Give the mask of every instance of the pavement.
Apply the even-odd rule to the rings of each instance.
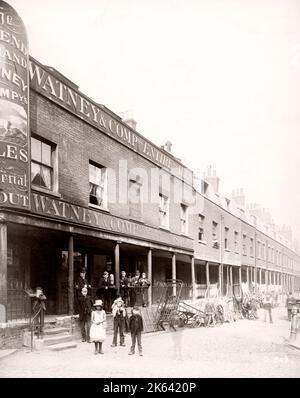
[[[0,360],[9,356],[17,352],[17,349],[1,349],[0,352]]]
[[[112,336],[108,336],[103,345],[104,355],[93,355],[94,348],[93,344],[78,342],[77,348],[55,353],[47,350],[31,353],[26,349],[19,350],[15,355],[0,360],[0,378],[7,378],[92,378],[142,378],[176,378],[187,377],[204,378],[219,377],[298,378],[300,374],[300,351],[289,346],[290,324],[287,320],[285,308],[275,308],[273,312],[274,323],[263,322],[263,310],[259,310],[259,320],[238,320],[232,323],[226,323],[220,326],[205,328],[187,329],[177,332],[164,332],[143,334],[142,338],[143,350],[143,357],[136,355],[128,356],[130,345],[130,336],[126,335],[126,347],[110,347]]]

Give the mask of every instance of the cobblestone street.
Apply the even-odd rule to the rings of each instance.
[[[58,378],[69,377],[73,378],[82,377],[108,378],[113,377],[221,377],[291,377],[295,378],[300,376],[300,351],[288,347],[284,342],[289,336],[289,323],[286,319],[286,312],[284,308],[276,308],[274,312],[274,324],[263,323],[263,314],[260,310],[260,319],[256,321],[242,320],[232,323],[212,328],[187,329],[180,333],[169,333],[165,332],[143,335],[143,344],[144,356],[128,356],[130,336],[126,337],[126,347],[111,348],[111,335],[107,338],[104,344],[104,355],[93,355],[93,344],[78,342],[78,348],[55,353],[47,351],[29,353],[27,349],[22,349],[15,354],[0,361],[0,377],[24,377],[45,377]],[[181,341],[181,359],[179,350],[175,351],[174,346],[179,347]]]

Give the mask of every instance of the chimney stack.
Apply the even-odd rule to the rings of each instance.
[[[232,191],[232,198],[236,203],[239,206],[245,207],[245,196],[242,188],[235,190]]]
[[[166,142],[164,147],[167,152],[171,153],[172,143],[169,141]]]
[[[134,118],[132,114],[132,111],[123,111],[125,112],[121,112],[120,114],[122,118],[122,121],[125,123],[134,130],[136,131],[137,122]]]
[[[204,173],[204,181],[212,185],[214,189],[214,190],[217,194],[219,190],[219,182],[220,180],[218,176],[217,178],[216,171],[214,170],[212,170],[212,166],[211,165],[207,167],[207,173]]]

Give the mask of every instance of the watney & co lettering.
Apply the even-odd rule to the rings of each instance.
[[[111,136],[122,142],[142,155],[161,166],[169,170],[175,168],[173,164],[173,159],[157,148],[132,130],[119,120],[112,118],[110,114],[102,107],[94,103],[56,78],[47,70],[36,63],[36,61],[31,60],[29,64],[30,86],[37,91],[45,95],[95,126]],[[177,169],[180,166],[176,164]]]
[[[32,206],[32,212],[56,219],[100,229],[109,232],[122,234],[138,238],[142,237],[145,239],[176,246],[182,246],[191,249],[191,243],[186,241],[186,239],[166,232],[130,221],[122,219],[91,209],[72,204],[56,199],[51,198],[47,196],[36,193],[32,193],[32,198],[31,202]],[[1,194],[0,196],[0,204],[1,202]]]
[[[29,131],[28,127],[29,111],[28,107],[29,101],[29,82],[28,63],[29,57],[26,31],[23,22],[13,8],[3,1],[0,0],[0,206],[5,207],[23,208],[30,209],[30,203],[29,150]]]

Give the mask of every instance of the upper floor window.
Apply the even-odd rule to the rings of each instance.
[[[135,174],[131,174],[129,178],[128,198],[129,204],[129,215],[134,218],[141,219],[142,215],[142,185],[143,187],[142,179],[139,175]]]
[[[103,208],[107,208],[107,169],[104,167],[90,162],[89,165],[89,203]]]
[[[243,234],[243,243],[242,247],[243,251],[243,255],[247,255],[247,247],[246,240],[246,236],[247,235]]]
[[[261,257],[264,261],[265,257],[265,244],[263,243],[261,247]]]
[[[180,212],[181,229],[181,233],[183,234],[187,234],[187,225],[188,225],[187,221],[188,207],[186,205],[182,204],[181,203]]]
[[[250,238],[250,256],[253,257],[253,247],[254,239],[252,238]]]
[[[45,189],[53,191],[54,189],[54,154],[56,145],[34,137],[31,137],[31,183],[36,186]]]
[[[259,258],[260,260],[261,256],[261,243],[259,240],[257,243],[257,258]]]
[[[159,222],[161,227],[168,228],[169,226],[169,201],[168,197],[164,196],[163,194],[159,194]]]
[[[218,229],[218,223],[213,221],[212,224],[212,235],[213,247],[217,249],[219,248],[218,235],[217,237]]]
[[[238,253],[239,249],[238,233],[236,230],[234,233],[234,244],[235,252]]]
[[[224,248],[227,250],[229,250],[229,228],[227,227],[225,227],[225,231],[224,244]]]
[[[199,223],[198,236],[198,240],[200,241],[204,241],[204,223],[205,217],[203,215],[199,214]]]

